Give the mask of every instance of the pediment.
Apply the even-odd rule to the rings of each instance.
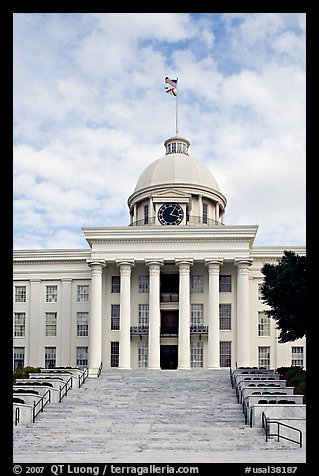
[[[171,188],[172,189],[168,189],[161,191],[159,191],[152,195],[153,201],[159,201],[162,199],[173,199],[175,200],[181,198],[185,198],[189,199],[191,196],[191,194]]]

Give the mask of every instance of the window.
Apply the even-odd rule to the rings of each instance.
[[[258,336],[270,336],[270,319],[265,312],[258,312]]]
[[[191,278],[191,292],[194,293],[202,293],[204,289],[204,276],[200,275],[192,275]]]
[[[24,313],[15,313],[14,316],[14,337],[25,337],[25,320],[26,314]]]
[[[203,224],[207,224],[208,222],[208,207],[207,203],[203,203],[202,207],[203,205],[202,216]]]
[[[89,300],[89,285],[78,285],[77,288],[77,302],[81,303],[84,302],[88,302]]]
[[[258,366],[267,369],[271,368],[270,367],[270,347],[266,346],[268,347],[258,347]]]
[[[26,302],[26,286],[15,286],[15,302]]]
[[[262,291],[262,284],[258,284],[258,299],[259,301],[263,301],[264,299],[264,297]]]
[[[21,369],[24,367],[25,352],[25,348],[23,347],[14,347],[14,370]]]
[[[219,312],[220,326],[220,330],[231,330],[231,304],[226,303],[228,304],[219,304]]]
[[[55,368],[56,364],[56,347],[45,347],[45,368],[48,369]]]
[[[49,285],[51,286],[46,286],[46,302],[57,302],[57,286],[55,285],[53,286]]]
[[[145,342],[140,342],[138,348],[138,367],[141,367],[146,368],[148,365],[148,346],[147,342],[143,341]]]
[[[202,368],[203,366],[203,344],[202,340],[197,342],[191,342],[191,346],[190,350],[191,354],[191,368]]]
[[[144,224],[148,224],[149,222],[149,209],[148,205],[145,205],[144,208]]]
[[[298,366],[303,367],[304,364],[303,347],[291,347],[292,355],[291,366]]]
[[[172,153],[176,153],[176,143],[172,143],[171,145],[172,147],[171,151],[172,149]]]
[[[120,328],[120,305],[118,304],[112,304],[111,307],[111,330],[119,330]]]
[[[113,342],[115,341],[111,342],[111,367],[118,367],[119,365],[119,342]]]
[[[76,350],[76,365],[80,368],[86,368],[88,365],[88,347],[77,347]]]
[[[120,276],[118,275],[116,276],[112,276],[111,292],[114,293],[120,293]]]
[[[204,307],[204,305],[202,304],[191,304],[191,325],[203,325]]]
[[[219,292],[230,292],[232,291],[231,286],[231,275],[220,275],[219,278]]]
[[[138,325],[141,326],[148,326],[149,324],[149,304],[139,304],[138,307]]]
[[[220,366],[223,367],[230,367],[231,365],[231,341],[220,341]]]
[[[149,276],[139,276],[139,292],[142,293],[149,293]]]
[[[89,313],[87,312],[77,312],[77,336],[80,337],[87,337],[88,335],[88,325]]]
[[[45,314],[46,320],[46,336],[56,336],[57,334],[57,313],[47,313]]]

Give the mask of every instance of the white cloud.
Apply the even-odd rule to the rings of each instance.
[[[14,201],[15,246],[21,248],[83,247],[82,226],[126,225],[129,221],[127,202],[141,173],[148,164],[165,154],[163,142],[175,133],[175,99],[165,93],[164,80],[165,75],[179,78],[179,133],[191,141],[190,154],[208,165],[228,200],[225,223],[260,224],[256,244],[305,244],[305,37],[304,14],[199,14],[173,13],[139,14],[75,13],[69,14],[15,14],[14,43]]]

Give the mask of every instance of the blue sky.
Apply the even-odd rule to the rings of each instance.
[[[178,119],[179,134],[191,142],[189,154],[209,167],[227,200],[225,225],[260,225],[254,245],[300,246],[305,244],[306,196],[306,134],[305,13],[13,13],[13,37],[14,147],[13,153],[14,219],[14,249],[56,248],[88,248],[80,228],[90,226],[126,226],[129,222],[127,200],[146,166],[165,154],[164,141],[175,134],[175,98],[165,93],[164,77],[179,78]]]

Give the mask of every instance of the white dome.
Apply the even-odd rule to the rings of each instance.
[[[200,162],[186,154],[174,153],[170,153],[155,161],[148,166],[141,175],[135,187],[135,192],[151,187],[170,184],[172,185],[191,185],[220,192],[220,188],[212,174],[208,168]]]

